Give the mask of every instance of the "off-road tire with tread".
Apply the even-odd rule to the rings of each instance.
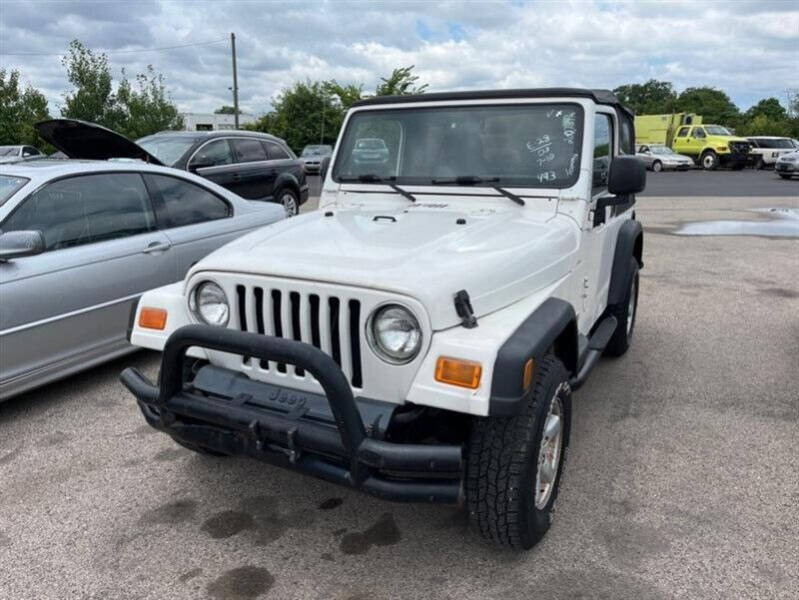
[[[624,297],[620,303],[608,307],[608,313],[616,317],[617,321],[617,326],[603,353],[608,356],[617,357],[622,356],[630,346],[636,320],[639,289],[639,267],[636,259],[631,257],[629,269],[631,274]],[[631,322],[629,329],[627,325],[630,309],[630,301],[632,293],[636,294],[633,299]]]
[[[571,416],[570,390],[568,386],[569,373],[561,361],[553,355],[549,355],[535,364],[535,377],[521,414],[511,417],[474,417],[470,435],[466,481],[466,501],[471,521],[475,524],[485,539],[500,547],[518,549],[529,549],[542,539],[550,525],[566,459]],[[562,415],[560,460],[549,499],[541,510],[535,507],[535,490],[539,451],[542,442],[543,430],[550,407],[556,395],[561,399]]]

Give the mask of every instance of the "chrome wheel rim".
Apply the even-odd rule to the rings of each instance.
[[[628,337],[631,335],[634,319],[634,315],[636,306],[636,302],[637,284],[634,278],[631,286],[630,297],[628,307],[627,320],[626,325],[626,329]]]
[[[289,193],[285,193],[281,198],[281,202],[285,210],[287,217],[291,217],[297,215],[297,205],[296,200],[293,195]]]
[[[560,386],[551,401],[544,425],[538,458],[535,488],[535,505],[538,510],[543,510],[550,500],[556,483],[562,450],[563,405],[560,396]]]
[[[705,168],[709,168],[713,166],[714,162],[714,159],[712,155],[706,155],[704,159],[704,164]]]

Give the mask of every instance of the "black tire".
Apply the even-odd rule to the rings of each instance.
[[[286,216],[289,218],[298,215],[300,206],[298,194],[291,187],[282,187],[274,196],[276,202],[282,205],[286,211]]]
[[[718,168],[720,161],[718,156],[713,150],[708,150],[703,153],[700,158],[700,163],[704,170],[714,170]]]
[[[655,161],[653,162],[652,167],[653,172],[660,172],[663,170],[663,166],[661,161]]]
[[[786,180],[791,178],[791,176],[792,175],[788,174],[779,173],[779,176],[784,179],[786,179]]]
[[[637,315],[637,308],[639,292],[639,272],[638,261],[631,257],[629,269],[631,274],[626,292],[622,301],[618,304],[608,307],[608,313],[616,317],[618,323],[615,331],[604,351],[606,356],[619,357],[626,353],[631,343]]]
[[[755,166],[756,171],[757,170],[763,170],[765,167],[765,163],[762,157],[761,157],[757,159]]]
[[[466,483],[466,500],[470,518],[485,539],[500,547],[518,549],[529,549],[542,539],[550,526],[566,459],[571,419],[571,399],[568,384],[569,374],[562,362],[552,355],[548,355],[535,366],[535,380],[527,396],[523,412],[515,417],[474,417],[469,444]],[[537,508],[535,490],[538,486],[539,456],[550,406],[560,406],[560,450],[554,478],[550,485],[548,496],[541,495],[542,506]]]

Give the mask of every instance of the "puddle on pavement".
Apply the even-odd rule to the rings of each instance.
[[[769,208],[765,209],[756,209],[752,211],[769,215],[770,220],[754,221],[732,220],[722,220],[687,223],[674,233],[682,235],[706,236],[710,235],[723,236],[756,236],[779,237],[799,237],[799,208]]]

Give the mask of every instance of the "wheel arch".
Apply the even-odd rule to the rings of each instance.
[[[273,197],[274,196],[275,198],[280,190],[288,187],[297,194],[298,204],[300,201],[300,186],[299,182],[295,176],[289,172],[283,172],[278,175],[275,181]]]
[[[498,350],[494,366],[488,416],[512,416],[520,413],[524,404],[527,391],[523,385],[525,365],[531,357],[534,362],[533,367],[535,371],[535,363],[543,358],[550,351],[563,362],[569,372],[576,373],[578,361],[578,333],[576,315],[571,303],[558,298],[548,298],[524,320]]]
[[[621,301],[629,284],[629,258],[633,258],[637,261],[639,268],[643,268],[642,256],[644,239],[642,225],[636,220],[629,219],[620,228],[617,239],[612,267],[610,284],[607,305],[611,306]]]

